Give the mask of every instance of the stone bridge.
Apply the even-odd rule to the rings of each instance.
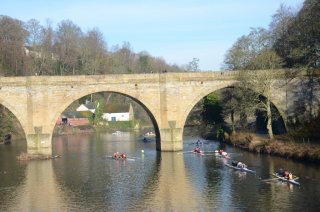
[[[233,85],[236,81],[236,77],[237,72],[186,72],[182,73],[131,74],[107,75],[94,76],[90,75],[82,76],[40,76],[18,77],[4,77],[0,78],[0,103],[7,108],[16,116],[22,127],[26,136],[28,152],[51,154],[52,140],[52,134],[58,118],[65,109],[73,102],[84,96],[98,92],[113,92],[125,95],[133,99],[142,105],[150,116],[156,132],[157,150],[164,151],[180,151],[183,147],[183,129],[188,115],[197,102],[210,93],[223,88]],[[271,100],[285,120],[285,117],[288,97],[284,89],[277,89],[277,94],[275,98]]]

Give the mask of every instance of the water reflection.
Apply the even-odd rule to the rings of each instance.
[[[153,182],[154,188],[148,193],[147,202],[153,203],[146,208],[152,208],[156,211],[171,211],[175,210],[184,211],[196,210],[198,208],[197,193],[194,192],[195,189],[188,176],[183,159],[180,155],[170,153],[163,152],[161,155],[161,163],[158,172],[158,179]]]
[[[22,211],[27,209],[31,211],[33,210],[40,211],[56,211],[63,208],[63,197],[60,192],[57,185],[54,173],[52,167],[52,161],[48,160],[49,161],[32,161],[27,164],[26,176],[26,180],[24,184],[19,187],[17,194],[17,200],[15,201],[15,205],[8,210],[17,211]]]
[[[320,167],[315,165],[299,163],[281,158],[249,153],[213,142],[209,142],[201,147],[203,151],[211,151],[222,148],[229,152],[232,159],[244,162],[252,169],[256,171],[256,174],[241,172],[229,168],[225,165],[230,160],[217,157],[212,154],[202,156],[191,153],[185,153],[157,152],[155,142],[142,142],[140,135],[130,134],[121,137],[110,134],[83,134],[78,135],[54,137],[53,152],[62,156],[56,160],[40,161],[31,161],[27,163],[21,163],[15,159],[18,154],[27,149],[14,146],[0,146],[0,194],[1,198],[0,211],[269,211],[290,210],[297,211],[305,209],[309,211],[317,210],[320,206]],[[301,178],[299,187],[274,180],[263,181],[270,177],[270,173],[279,168],[285,168],[292,171]],[[128,156],[128,160],[115,160],[110,157],[115,151],[126,152]],[[185,138],[184,150],[189,151],[193,149],[193,138]]]

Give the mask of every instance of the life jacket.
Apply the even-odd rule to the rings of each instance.
[[[287,177],[288,179],[289,173],[288,171],[287,171],[284,172],[284,177]]]

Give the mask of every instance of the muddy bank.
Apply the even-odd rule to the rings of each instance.
[[[248,151],[259,153],[274,155],[282,157],[289,159],[293,159],[301,161],[306,161],[311,162],[320,163],[320,145],[303,143],[297,143],[292,141],[286,137],[277,137],[272,141],[264,136],[260,136],[255,134],[245,133],[238,133],[225,138],[226,142],[235,146],[239,148],[244,149]]]
[[[46,160],[59,158],[62,156],[58,155],[52,156],[51,155],[37,154],[33,154],[21,153],[18,157],[17,155],[17,159],[21,161],[38,160]]]

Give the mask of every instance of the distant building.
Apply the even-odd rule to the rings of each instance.
[[[109,121],[129,121],[134,119],[134,114],[133,109],[131,104],[127,105],[111,104],[106,104],[104,108],[104,110],[103,119]]]
[[[93,103],[94,102],[87,101],[86,104],[82,104],[75,110],[79,112],[84,112],[89,111],[93,113],[95,112],[95,107]]]
[[[63,112],[61,116],[59,118],[57,122],[57,125],[65,125],[78,126],[89,125],[90,123],[88,118],[91,113],[92,112],[88,111],[86,112]]]

